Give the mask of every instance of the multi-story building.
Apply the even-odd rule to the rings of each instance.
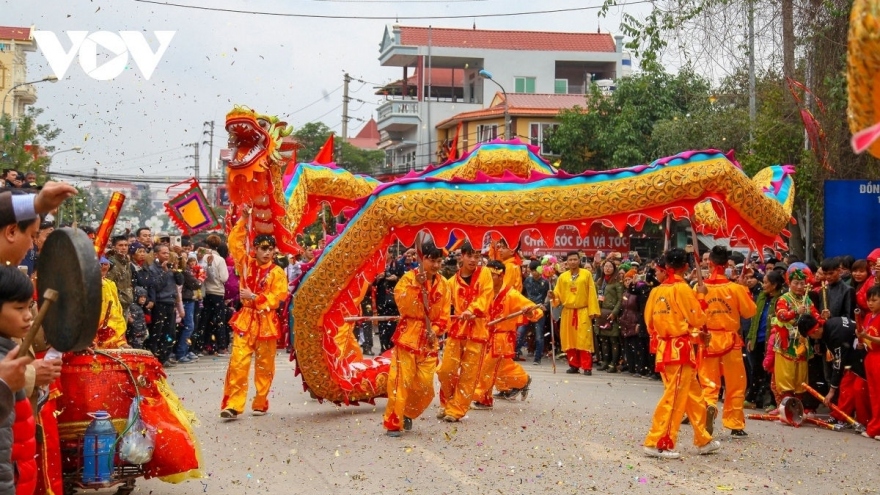
[[[614,80],[630,73],[630,57],[623,50],[623,36],[613,36],[607,33],[572,33],[412,27],[394,25],[386,28],[380,47],[381,66],[402,68],[402,78],[380,89],[386,100],[378,109],[377,124],[381,140],[380,145],[386,152],[386,167],[393,173],[404,173],[409,170],[419,170],[436,161],[438,147],[437,126],[459,114],[484,110],[491,104],[500,86],[514,100],[514,94],[549,95],[585,95],[592,81]],[[531,129],[526,130],[519,118],[511,113],[511,129],[496,129],[497,135],[522,135],[531,138]]]
[[[27,64],[26,57],[27,53],[35,51],[36,45],[32,35],[34,27],[10,27],[0,26],[0,102],[0,113],[10,116],[13,120],[23,113],[26,106],[35,104],[37,95],[34,85],[21,85],[12,90],[14,86],[27,82]]]

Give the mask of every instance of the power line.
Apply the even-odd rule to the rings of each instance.
[[[159,155],[182,149],[185,147],[183,146],[180,146],[140,156],[127,158],[119,160],[112,162],[105,163],[102,165],[111,165],[145,158]]]
[[[290,115],[295,114],[312,106],[326,99],[330,95],[342,88],[342,84],[333,90],[327,93],[317,100],[299,109],[292,112]]]
[[[138,183],[161,184],[171,184],[181,182],[192,178],[192,175],[178,176],[167,176],[147,178],[143,175],[114,175],[102,174],[98,180],[102,182],[125,182]],[[91,181],[96,179],[94,173],[82,173],[59,171],[53,171],[49,174],[54,177],[59,177]],[[213,179],[203,179],[198,182],[201,184],[207,184],[220,185],[225,184],[225,180],[221,178],[215,178]]]
[[[135,0],[135,2],[164,6],[206,11],[268,16],[319,19],[344,20],[384,20],[388,21],[411,20],[435,20],[489,18],[496,18],[563,13],[602,9],[603,5],[557,9],[490,14],[469,14],[433,16],[363,16],[341,15],[313,14],[289,13],[261,11],[251,11],[235,9],[189,5],[165,2],[154,0]],[[653,0],[636,0],[619,6],[653,3]]]
[[[316,118],[311,120],[312,123],[317,122],[324,117],[337,110],[342,107],[342,103],[324,114]]]

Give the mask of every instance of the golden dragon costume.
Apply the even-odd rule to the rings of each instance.
[[[313,267],[302,277],[293,298],[296,370],[316,397],[350,405],[385,395],[389,364],[386,357],[364,358],[344,317],[357,314],[366,288],[385,265],[386,248],[397,240],[409,246],[420,231],[427,230],[441,246],[454,231],[479,240],[489,231],[517,240],[524,231],[532,231],[552,241],[559,226],[574,225],[584,236],[595,221],[622,231],[628,226],[640,229],[646,221],[659,222],[669,213],[676,218],[692,217],[698,230],[718,236],[745,239],[754,249],[784,247],[785,227],[791,219],[794,189],[790,166],[773,166],[749,179],[731,157],[714,150],[688,152],[630,168],[573,175],[558,171],[539,156],[536,148],[514,140],[483,143],[461,158],[387,183],[352,174],[333,165],[285,163],[277,139],[290,132],[285,123],[238,106],[226,118],[235,157],[229,171],[230,199],[237,205],[252,205],[259,219],[250,235],[269,231],[295,249],[295,236],[314,220],[321,201],[329,202],[335,213],[345,208],[349,220],[316,258]]]

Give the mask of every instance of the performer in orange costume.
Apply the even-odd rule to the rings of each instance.
[[[503,284],[521,293],[523,288],[522,273],[521,265],[522,261],[515,251],[509,247],[506,240],[501,239],[495,243],[495,254],[494,258],[502,262],[505,268]]]
[[[592,319],[600,314],[598,296],[591,272],[580,268],[580,255],[576,252],[569,252],[566,257],[567,271],[559,276],[557,283],[550,295],[553,306],[563,306],[560,322],[560,332],[561,348],[566,354],[570,367],[565,373],[578,373],[581,368],[585,375],[592,375],[592,355],[594,351],[592,325]]]
[[[288,296],[288,282],[285,272],[272,261],[276,243],[273,236],[265,234],[257,235],[254,240],[255,257],[251,258],[244,247],[247,241],[245,225],[250,213],[244,210],[242,217],[230,233],[228,240],[229,251],[236,264],[236,269],[240,276],[240,299],[243,307],[229,320],[234,333],[231,356],[227,371],[221,408],[221,418],[233,419],[243,412],[248,390],[248,378],[252,355],[255,361],[254,381],[257,393],[252,402],[253,415],[262,415],[268,411],[268,395],[275,371],[275,357],[280,326],[276,310]]]
[[[705,282],[708,292],[705,298],[706,304],[706,327],[712,336],[709,344],[701,349],[702,357],[699,367],[699,379],[703,389],[703,395],[708,405],[706,422],[708,433],[713,434],[722,374],[724,378],[725,392],[722,422],[724,427],[731,430],[731,435],[735,437],[746,437],[743,405],[747,383],[742,354],[743,341],[740,335],[741,318],[751,319],[756,313],[756,305],[745,286],[729,281],[724,272],[731,254],[725,247],[715,246],[709,254],[709,266],[711,274]]]
[[[489,338],[486,318],[493,298],[493,286],[491,276],[488,271],[478,266],[480,256],[468,241],[461,246],[462,265],[459,271],[451,280],[450,289],[454,311],[457,317],[452,323],[445,345],[444,356],[438,372],[441,408],[436,417],[448,422],[458,422],[468,411],[480,374],[485,355],[485,348]]]
[[[418,418],[430,404],[434,397],[434,374],[437,368],[439,346],[437,335],[444,333],[448,324],[451,301],[446,280],[438,274],[444,254],[432,243],[426,243],[422,249],[422,266],[405,273],[396,285],[394,291],[395,301],[401,316],[392,339],[394,343],[388,380],[388,399],[384,415],[384,425],[388,436],[397,437],[401,435],[401,429],[411,430],[412,420]],[[429,321],[431,329],[425,329]],[[426,318],[426,299],[428,306]]]
[[[683,415],[687,413],[694,431],[694,443],[700,454],[707,454],[720,448],[720,443],[714,440],[704,425],[706,410],[699,384],[695,375],[697,366],[694,348],[700,328],[706,323],[705,302],[699,300],[708,292],[704,283],[697,287],[697,297],[681,276],[688,267],[687,256],[684,250],[677,248],[667,252],[665,256],[666,276],[661,285],[651,290],[645,311],[645,319],[649,334],[657,341],[656,370],[663,375],[664,392],[654,412],[652,426],[644,442],[644,452],[649,456],[665,458],[677,458],[681,456],[674,448]]]
[[[119,300],[116,283],[106,277],[110,267],[110,262],[107,258],[102,256],[100,260],[102,279],[102,295],[101,318],[94,342],[95,349],[110,349],[129,348],[125,335],[127,326],[123,315],[124,311]]]
[[[514,362],[516,334],[518,317],[498,323],[489,328],[491,335],[486,357],[483,364],[479,382],[474,395],[475,401],[473,405],[474,409],[487,409],[493,406],[492,386],[498,388],[501,397],[512,399],[518,394],[522,394],[522,401],[528,397],[531,378],[518,363]],[[535,307],[534,303],[521,294],[518,290],[504,283],[506,276],[506,265],[498,260],[488,262],[487,268],[491,275],[493,283],[494,299],[490,307],[489,320],[498,319],[519,311]],[[529,320],[536,321],[543,316],[543,311],[538,307],[524,314]]]

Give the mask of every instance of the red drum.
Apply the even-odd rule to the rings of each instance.
[[[107,411],[116,430],[121,434],[127,427],[130,406],[138,392],[143,398],[140,408],[141,420],[155,432],[155,450],[151,461],[143,465],[145,478],[168,476],[199,469],[199,464],[196,440],[186,419],[188,412],[180,413],[180,403],[165,381],[166,376],[160,364],[149,351],[132,349],[114,349],[89,352],[64,354],[60,381],[61,395],[57,400],[59,435],[63,444],[79,443],[91,419],[87,414],[100,410]],[[65,470],[72,465],[75,470],[79,459],[64,459]]]

